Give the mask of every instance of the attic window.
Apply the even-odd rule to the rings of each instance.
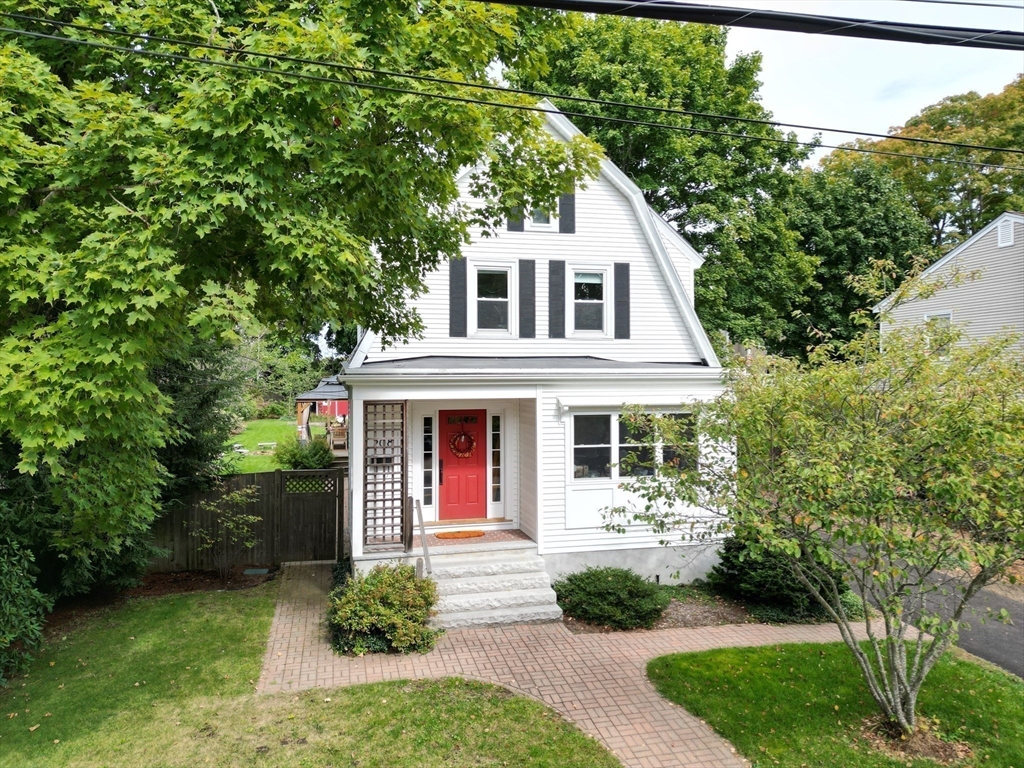
[[[1014,223],[1012,219],[1005,219],[999,223],[997,230],[997,246],[999,248],[1012,246],[1014,243]]]

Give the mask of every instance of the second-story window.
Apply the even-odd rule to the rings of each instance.
[[[477,273],[477,328],[483,330],[509,330],[509,271],[502,269],[480,269]]]
[[[604,331],[605,310],[604,299],[604,272],[593,272],[575,271],[574,276],[573,296],[574,300],[574,330],[579,331]]]

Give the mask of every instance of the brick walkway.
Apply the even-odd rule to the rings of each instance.
[[[573,635],[561,623],[453,630],[442,636],[432,653],[407,656],[373,655],[354,659],[335,655],[326,641],[322,623],[330,577],[329,565],[286,566],[258,689],[264,693],[341,686],[390,680],[457,676],[495,683],[544,702],[606,745],[626,766],[648,768],[684,766],[713,768],[745,765],[728,743],[695,717],[658,695],[645,675],[646,662],[660,655],[732,646],[751,646],[798,642],[831,642],[839,640],[838,631],[831,625],[773,627],[753,624],[629,633]]]

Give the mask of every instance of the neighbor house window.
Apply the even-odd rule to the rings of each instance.
[[[574,330],[579,331],[604,331],[605,309],[604,272],[593,272],[575,271],[574,276],[573,294],[574,312]]]
[[[611,478],[612,465],[612,415],[575,415],[573,423],[573,461],[575,478]]]
[[[433,418],[429,416],[423,418],[423,503],[426,507],[432,505],[433,487]]]
[[[501,502],[501,416],[494,414],[491,418],[491,448],[492,452],[491,499],[494,502]]]
[[[930,330],[930,336],[935,336],[942,337],[948,335],[952,321],[951,313],[935,313],[937,314],[925,315],[925,321]],[[931,351],[941,357],[949,354],[949,345],[948,341],[930,342],[930,346],[934,347]]]
[[[540,226],[548,226],[551,222],[551,216],[547,211],[537,208],[539,209],[533,209],[531,216],[531,223]]]
[[[477,270],[477,328],[481,330],[508,330],[510,313],[509,294],[509,269],[482,269]]]

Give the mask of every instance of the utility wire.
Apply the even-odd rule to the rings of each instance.
[[[714,130],[679,126],[655,122],[607,116],[598,116],[563,110],[550,110],[541,106],[500,102],[401,88],[379,84],[346,80],[284,70],[275,70],[232,62],[195,58],[191,56],[126,47],[15,28],[0,27],[0,32],[78,45],[128,54],[238,70],[363,89],[375,90],[462,103],[549,114],[560,114],[572,117],[639,126],[660,128],[691,134],[712,135],[795,146],[831,149],[936,162],[1024,172],[1024,167],[1006,166],[989,163],[926,156],[857,147],[830,145],[768,137],[754,136]]]
[[[453,80],[432,76],[353,66],[334,62],[270,53],[200,42],[192,42],[180,39],[97,27],[22,14],[0,12],[0,16],[111,36],[211,50],[237,55],[260,57],[272,60],[326,67],[355,73],[380,75],[489,91],[518,94],[609,107],[636,109],[664,114],[678,115],[769,126],[801,129],[923,144],[1024,155],[1024,149],[1015,149],[915,137],[908,137],[862,131],[830,128],[762,119],[725,115],[674,108],[615,101],[540,91]]]
[[[588,13],[633,16],[665,20],[773,30],[893,41],[1005,50],[1024,51],[1024,31],[980,29],[807,14],[794,12],[715,6],[703,3],[681,2],[674,0],[488,0],[499,4]]]
[[[943,6],[966,6],[984,8],[1000,8],[1024,11],[1024,3],[1018,4],[975,2],[968,0],[897,0],[898,2],[915,3],[922,3]]]

